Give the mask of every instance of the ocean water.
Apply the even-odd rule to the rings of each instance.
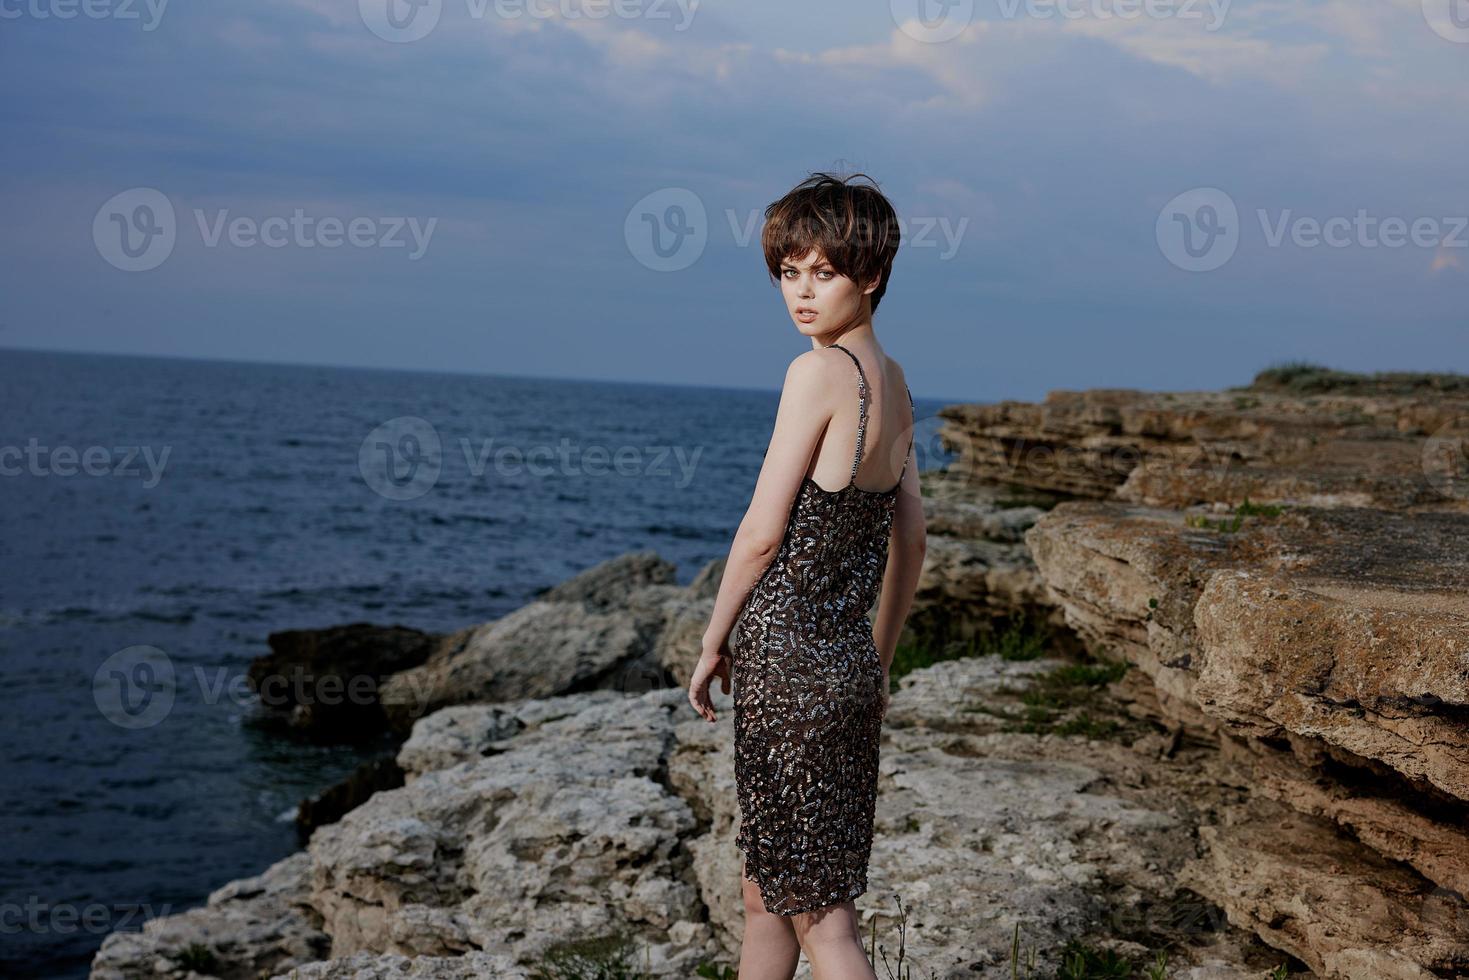
[[[0,788],[0,836],[11,859],[0,864],[0,975],[81,978],[106,933],[202,904],[208,893],[231,879],[256,874],[298,847],[291,817],[299,800],[331,785],[383,746],[314,746],[283,737],[261,724],[243,675],[271,631],[365,621],[443,632],[499,617],[580,570],[629,551],[652,548],[678,566],[677,582],[688,583],[704,562],[724,555],[754,485],[779,399],[776,392],[0,350],[0,723],[11,748]]]

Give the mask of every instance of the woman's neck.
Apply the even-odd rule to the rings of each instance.
[[[876,338],[871,322],[867,320],[843,328],[821,337],[812,337],[813,348],[829,347],[836,343],[841,343],[845,346],[853,341],[865,341],[876,347]]]

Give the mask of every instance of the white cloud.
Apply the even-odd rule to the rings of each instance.
[[[1065,9],[1082,14],[1027,15],[1025,6],[1009,18],[976,20],[951,42],[923,43],[893,23],[886,10],[862,15],[876,39],[867,43],[829,45],[753,44],[741,37],[739,21],[704,18],[696,31],[678,30],[677,20],[566,14],[554,3],[518,17],[498,16],[488,1],[485,16],[471,20],[464,3],[444,0],[443,20],[425,45],[488,49],[518,69],[565,71],[567,54],[558,36],[595,49],[597,58],[573,58],[571,83],[636,109],[688,100],[690,83],[708,79],[722,97],[759,99],[776,87],[813,84],[812,75],[828,75],[849,98],[868,96],[877,111],[919,110],[962,117],[991,105],[997,97],[1025,98],[1014,86],[1031,71],[1066,72],[1079,44],[1101,43],[1141,63],[1189,73],[1209,85],[1266,85],[1294,104],[1315,103],[1322,112],[1352,111],[1353,98],[1383,106],[1411,104],[1453,74],[1452,51],[1426,27],[1417,0],[1335,3],[1294,0],[1224,0],[1187,6],[1192,16],[1117,16],[1108,12],[1119,0],[1068,0]],[[337,56],[385,62],[416,57],[418,45],[387,45],[376,40],[361,24],[355,0],[274,0],[318,17],[323,25],[306,36],[308,45]],[[268,39],[240,29],[228,39],[235,46],[262,45]],[[1469,104],[1469,89],[1447,87],[1438,97]],[[1136,105],[1138,85],[1119,96]]]
[[[1257,37],[1227,35],[1202,31],[1196,27],[1165,21],[1156,21],[1139,28],[1125,22],[1085,20],[1067,26],[1069,30],[1104,40],[1139,58],[1165,66],[1182,69],[1211,82],[1222,83],[1242,79],[1267,79],[1283,85],[1295,81],[1329,54],[1329,46],[1324,42],[1301,44],[1284,44]]]

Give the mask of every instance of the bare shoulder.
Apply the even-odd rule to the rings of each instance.
[[[884,353],[885,366],[890,375],[896,378],[899,385],[907,386],[905,373],[900,363],[895,359]]]
[[[788,365],[785,383],[787,387],[795,386],[812,391],[829,391],[835,386],[844,363],[850,366],[847,356],[829,348],[814,348],[796,356]]]

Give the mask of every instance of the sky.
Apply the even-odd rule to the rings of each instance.
[[[1469,0],[914,0],[910,1],[639,0],[0,0],[0,214],[0,348],[36,348],[773,389],[809,341],[798,334],[764,265],[758,235],[764,208],[814,170],[871,175],[899,210],[905,238],[874,326],[919,398],[1040,400],[1048,390],[1104,387],[1186,390],[1242,385],[1267,365],[1300,359],[1350,371],[1469,369]]]

